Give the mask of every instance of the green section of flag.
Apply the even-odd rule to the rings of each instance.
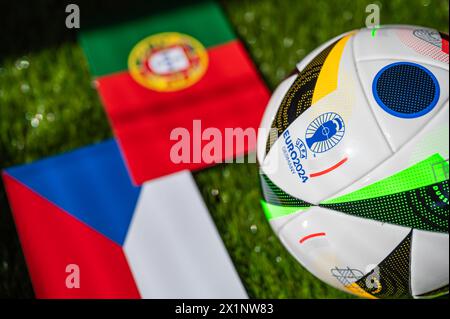
[[[129,53],[138,42],[151,35],[164,32],[178,32],[190,35],[198,40],[206,47],[214,46],[234,40],[235,36],[220,7],[215,1],[207,1],[188,6],[180,6],[171,10],[152,13],[148,16],[129,21],[85,31],[80,34],[80,41],[86,53],[93,76],[101,76],[128,70],[127,64]]]
[[[270,204],[263,200],[261,200],[261,204],[265,215],[268,221],[273,219],[282,217],[307,210],[310,206],[306,207],[281,206]]]
[[[432,156],[396,174],[354,192],[323,202],[322,204],[336,204],[374,198],[404,192],[437,183],[445,181],[448,177],[449,166],[448,162],[443,159],[441,155],[436,153]]]

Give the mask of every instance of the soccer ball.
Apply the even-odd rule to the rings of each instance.
[[[449,61],[448,36],[428,28],[411,26],[384,26],[375,30],[363,29],[341,35],[320,46],[297,65],[297,72],[281,83],[272,96],[262,121],[257,151],[263,195],[262,206],[271,226],[284,245],[296,259],[314,275],[334,287],[366,298],[428,298],[448,293],[449,281]]]

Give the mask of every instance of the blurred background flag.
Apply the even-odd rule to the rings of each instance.
[[[188,1],[188,5],[174,5],[180,1],[170,1],[163,9],[143,11],[148,13],[109,24],[98,24],[88,29],[82,29],[80,39],[98,86],[98,90],[134,180],[138,185],[145,181],[184,169],[192,170],[203,168],[209,164],[201,159],[196,160],[191,152],[191,159],[188,163],[174,164],[170,157],[171,148],[176,142],[170,140],[171,131],[178,127],[188,129],[192,135],[193,120],[201,120],[202,128],[213,127],[224,132],[225,128],[257,128],[269,97],[269,93],[242,44],[235,36],[219,6],[215,1]],[[254,141],[250,141],[240,148],[224,148],[219,160],[244,154],[255,149]]]
[[[28,165],[10,168],[3,172],[3,178],[35,293],[37,298],[247,298],[246,292],[197,189],[190,172],[184,171],[144,184],[140,187],[133,185],[127,172],[115,139],[43,160]],[[73,274],[68,267],[73,264],[80,270],[78,279],[73,278]],[[69,287],[73,280],[78,280],[79,288]]]
[[[177,128],[187,129],[193,138],[193,122],[200,119],[202,128],[215,127],[223,133],[226,128],[257,128],[269,96],[269,92],[240,41],[236,39],[219,6],[213,1],[189,1],[179,5],[177,0],[169,0],[156,10],[143,6],[137,15],[121,13],[119,19],[94,19],[96,25],[81,30],[80,41],[92,70],[100,97],[108,115],[117,139],[23,166],[10,168],[4,172],[3,178],[36,296],[43,298],[246,298],[247,294],[211,218],[191,173],[212,164],[192,153],[185,163],[174,163],[171,158],[171,148],[177,142],[170,139],[172,131]],[[244,155],[256,147],[255,140],[250,139],[238,148],[223,147],[218,161]],[[80,268],[80,288],[72,289],[66,285],[69,264]]]

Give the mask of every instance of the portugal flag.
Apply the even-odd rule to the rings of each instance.
[[[199,169],[211,164],[194,158],[191,150],[190,161],[174,164],[169,155],[176,141],[169,139],[175,128],[187,129],[192,134],[194,120],[201,120],[202,128],[217,128],[223,133],[228,128],[257,129],[269,97],[269,93],[240,41],[236,38],[217,3],[212,1],[201,1],[187,6],[173,6],[169,9],[152,11],[137,18],[86,30],[81,33],[80,40],[85,51],[101,97],[124,155],[134,182],[139,185],[146,181],[178,171]],[[250,140],[236,148],[223,147],[218,159],[223,160],[244,154],[255,149],[255,140]],[[200,149],[209,141],[201,141]]]

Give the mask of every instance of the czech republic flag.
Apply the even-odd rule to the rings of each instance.
[[[129,177],[115,139],[105,142],[23,166],[10,168],[3,172],[3,178],[36,296],[42,298],[246,298],[246,293],[189,171],[184,171],[145,183],[140,187],[134,186]]]

